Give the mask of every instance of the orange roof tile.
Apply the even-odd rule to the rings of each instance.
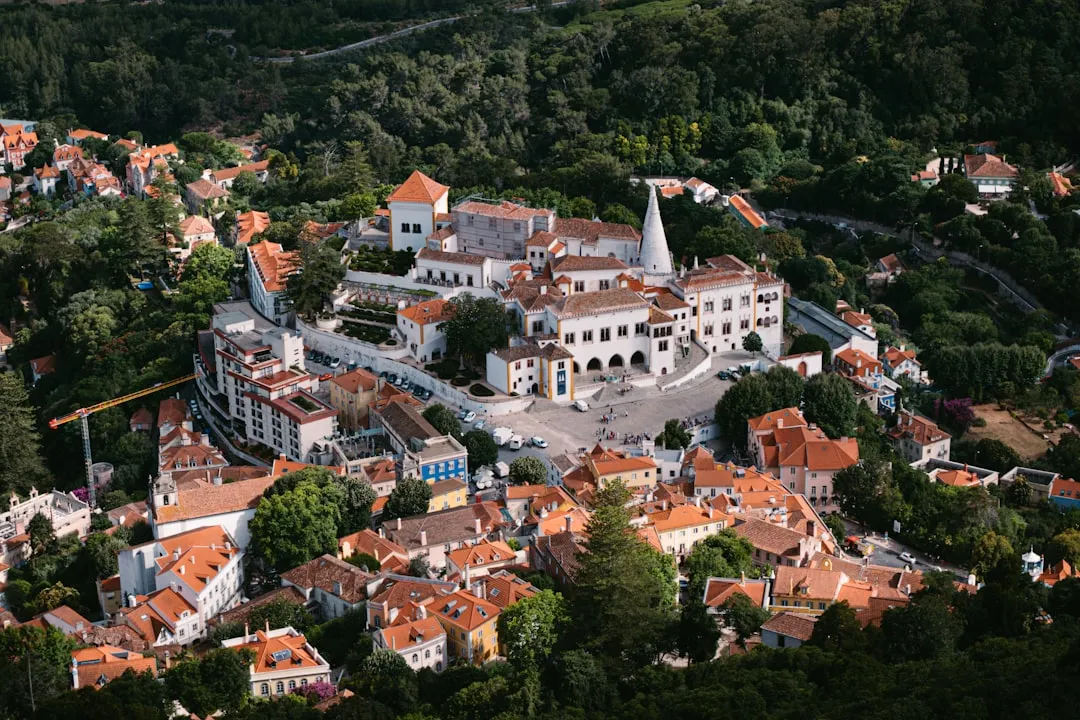
[[[767,224],[763,218],[756,212],[744,198],[737,194],[731,196],[729,201],[732,208],[748,222],[753,228],[758,229]]]
[[[435,617],[428,616],[423,618],[375,630],[382,635],[384,645],[398,653],[411,647],[429,642],[445,635],[445,630]]]
[[[540,591],[529,582],[506,570],[499,570],[484,579],[486,599],[501,609],[506,608],[525,598],[534,596]]]
[[[464,568],[466,564],[472,567],[482,567],[496,563],[512,561],[516,558],[516,553],[503,541],[484,541],[475,545],[463,547],[450,553],[447,557],[457,568]]]
[[[418,170],[415,170],[410,176],[387,197],[387,202],[413,202],[434,204],[448,192],[449,188],[436,182]]]
[[[795,406],[774,411],[748,420],[749,426],[756,432],[770,431],[783,427],[789,427],[806,426],[807,424],[800,410]]]
[[[321,663],[305,648],[307,642],[305,636],[285,634],[272,637],[262,630],[258,630],[245,642],[227,646],[236,650],[249,650],[254,654],[255,660],[253,664],[255,675],[288,668],[289,670],[320,667]],[[287,652],[286,659],[279,662],[274,659],[275,655],[282,657]]]
[[[463,590],[459,590],[438,600],[433,605],[434,614],[441,618],[454,627],[466,631],[471,631],[498,617],[500,610],[498,606],[486,600],[481,599],[470,593]]]
[[[265,490],[273,484],[275,477],[267,475],[259,478],[254,478],[216,485],[200,480],[184,488],[178,490],[178,501],[176,505],[154,507],[155,520],[158,524],[235,512],[256,507]]]
[[[129,669],[136,673],[149,672],[155,677],[157,676],[156,658],[146,656],[117,647],[106,645],[104,646],[85,648],[72,651],[71,658],[76,667],[79,688],[88,687],[98,688],[121,675]]]
[[[253,210],[245,213],[241,213],[237,215],[237,244],[242,245],[250,244],[254,237],[264,232],[270,227],[271,223],[268,213]]]
[[[280,244],[265,241],[248,247],[253,263],[265,289],[269,292],[279,292],[285,289],[288,277],[296,272],[300,266],[300,256],[298,252],[285,252]]]
[[[264,160],[257,162],[249,163],[242,165],[213,171],[212,176],[215,182],[219,182],[234,179],[243,172],[257,173],[266,171],[270,161]]]
[[[378,384],[378,378],[371,373],[360,368],[336,376],[331,379],[331,383],[343,388],[341,389],[350,394],[357,394],[360,390],[367,391],[372,391],[376,389]]]
[[[403,547],[381,536],[371,529],[365,529],[338,539],[339,552],[343,551],[344,545],[348,545],[351,553],[361,553],[373,556],[384,566],[396,556],[400,558],[408,558],[408,551]]]
[[[747,597],[758,607],[764,607],[766,595],[767,581],[758,579],[747,580],[745,577],[736,579],[710,577],[706,583],[704,604],[710,607],[721,607],[732,595],[741,594]]]
[[[423,302],[398,310],[397,314],[420,325],[426,325],[442,323],[452,318],[456,310],[456,305],[445,299],[437,299]]]
[[[1007,163],[999,156],[988,154],[968,155],[964,156],[965,173],[967,177],[998,178],[1013,178],[1019,176],[1019,171],[1013,166]]]
[[[708,507],[698,507],[694,505],[681,505],[665,511],[656,512],[648,516],[651,523],[658,533],[664,533],[707,524],[722,523],[726,526],[731,524],[731,518]]]

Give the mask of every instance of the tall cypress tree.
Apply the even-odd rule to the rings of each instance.
[[[0,496],[6,496],[13,490],[23,495],[33,485],[46,486],[49,475],[43,463],[40,451],[40,438],[37,431],[34,413],[20,375],[11,372],[0,374]]]

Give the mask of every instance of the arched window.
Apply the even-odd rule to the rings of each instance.
[[[763,294],[758,294],[757,299],[758,302],[763,302],[764,299]]]
[[[425,650],[425,659],[430,659],[431,654],[430,649],[426,649],[428,650]]]
[[[297,686],[296,681],[294,680],[289,680],[288,685],[290,691],[295,690]]]
[[[276,683],[276,693],[280,695],[284,693],[284,684],[281,680]]]
[[[269,687],[268,683],[262,683],[260,688],[260,692],[262,696],[269,696]]]
[[[436,647],[436,654],[438,655],[442,655],[442,649],[441,645]]]
[[[374,624],[377,628],[381,627],[381,618],[377,615],[374,619]]]
[[[412,663],[414,663],[418,662],[419,657],[418,654],[414,653],[412,656]]]
[[[301,679],[301,687],[307,686],[308,685],[308,681],[306,678],[302,678],[304,679]]]

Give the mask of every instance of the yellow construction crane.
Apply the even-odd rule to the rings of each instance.
[[[129,401],[155,393],[164,389],[185,383],[195,378],[196,374],[191,374],[168,381],[158,383],[150,387],[116,398],[99,403],[50,420],[49,427],[54,430],[67,423],[80,419],[87,480],[88,497],[91,508],[96,505],[95,488],[92,471],[92,460],[88,420],[89,416],[97,412],[123,404]]]

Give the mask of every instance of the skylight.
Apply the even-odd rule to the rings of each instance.
[[[285,649],[283,650],[276,651],[271,654],[272,659],[276,662],[282,662],[290,658],[291,654],[291,649]]]

